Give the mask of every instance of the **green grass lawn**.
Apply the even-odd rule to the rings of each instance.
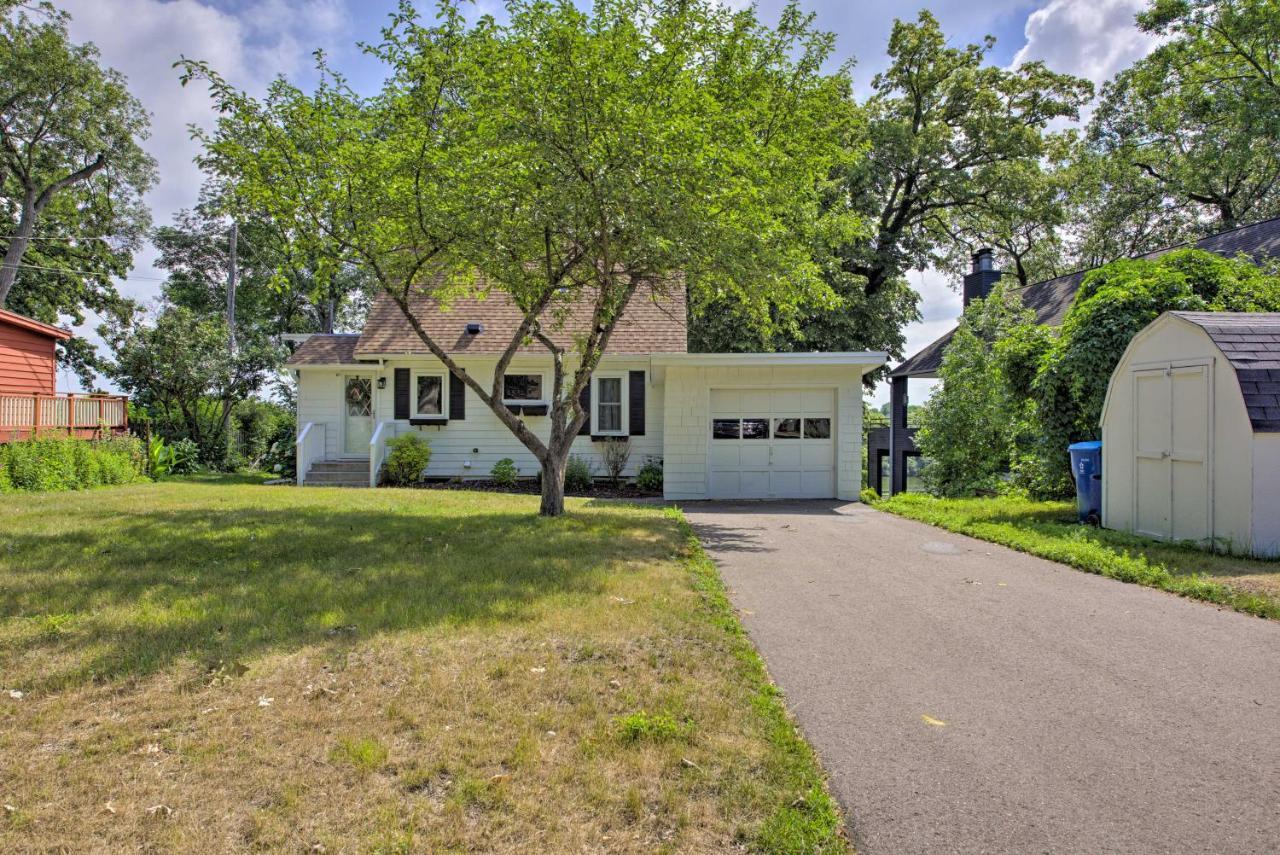
[[[1074,502],[1038,502],[1014,498],[939,499],[920,494],[903,494],[875,503],[878,508],[984,540],[994,542],[1095,573],[1217,603],[1260,616],[1280,619],[1280,562],[1209,553],[1196,548],[1150,540],[1121,532],[1078,525]]]
[[[202,478],[70,494],[22,496],[0,516],[0,835],[0,851],[103,849],[353,851],[843,851],[842,824],[809,748],[798,736],[728,605],[714,568],[675,511],[575,500],[560,520],[536,517],[537,497],[442,491],[300,489],[261,486],[253,478]]]

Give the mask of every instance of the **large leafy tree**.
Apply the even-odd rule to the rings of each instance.
[[[109,279],[125,271],[148,221],[141,197],[154,181],[154,163],[138,143],[148,135],[149,118],[118,72],[101,67],[95,46],[72,44],[67,35],[67,16],[46,3],[20,9],[24,4],[0,1],[0,208],[5,230],[3,259],[0,263],[0,307],[14,297],[12,305],[49,321],[68,313],[80,322],[83,308],[99,311],[124,309]]]
[[[219,315],[199,315],[184,306],[163,305],[150,322],[135,317],[131,323],[108,322],[98,329],[113,351],[114,359],[106,365],[107,374],[132,396],[134,403],[150,412],[161,424],[175,423],[177,434],[195,440],[207,461],[222,459],[229,402],[245,399],[262,388],[279,359],[269,341],[257,340],[242,342],[234,354],[228,350],[226,321]]]
[[[315,276],[315,265],[299,255],[297,243],[274,224],[258,218],[237,223],[236,339],[278,339],[282,334],[324,332],[339,329],[358,329],[362,322],[371,284],[358,268],[347,267],[323,279]],[[227,292],[231,222],[210,203],[177,213],[173,224],[157,228],[152,238],[159,255],[155,265],[169,272],[162,290],[163,299],[171,305],[187,308],[202,318],[225,314]]]
[[[329,72],[311,95],[279,80],[262,102],[251,99],[199,64],[186,64],[186,74],[208,80],[224,117],[207,139],[207,166],[228,183],[235,204],[289,225],[306,253],[332,260],[328,273],[347,263],[360,264],[400,306],[422,343],[471,389],[540,461],[543,474],[542,514],[562,513],[564,469],[574,437],[587,416],[578,403],[622,313],[636,294],[691,287],[735,294],[766,294],[783,307],[824,290],[805,237],[816,219],[819,180],[830,168],[846,113],[848,80],[821,72],[833,42],[792,5],[785,9],[776,28],[763,25],[752,10],[733,11],[712,1],[599,0],[588,13],[567,2],[509,1],[507,24],[486,17],[468,26],[454,0],[447,0],[427,25],[406,4],[372,52],[388,66],[390,76],[381,93],[366,99]],[[425,293],[444,302],[482,287],[506,292],[523,317],[488,380],[463,371],[409,310],[412,296]],[[554,367],[548,433],[540,436],[502,403],[501,378],[517,349],[529,341],[543,346]],[[547,335],[570,305],[590,304],[591,321],[567,350]]]
[[[989,37],[980,45],[950,46],[935,16],[923,10],[915,21],[896,21],[889,42],[890,67],[872,79],[872,94],[860,107],[856,131],[845,138],[850,155],[838,163],[825,190],[825,212],[836,220],[827,226],[814,252],[838,301],[814,306],[770,338],[750,334],[745,318],[726,319],[727,303],[714,304],[699,315],[708,345],[762,344],[775,350],[872,347],[902,356],[902,326],[918,317],[917,300],[903,277],[908,270],[932,266],[957,267],[974,240],[1001,237],[1029,276],[1054,266],[1057,260],[1049,232],[1061,219],[1057,184],[1038,173],[1040,161],[1059,143],[1047,127],[1056,120],[1074,118],[1093,92],[1088,81],[1052,72],[1036,61],[1008,70],[986,62],[995,40]],[[1018,233],[1027,220],[1017,215],[1033,214],[1030,236]]]
[[[1280,211],[1280,60],[1275,48],[1280,41],[1280,5],[1273,0],[1157,0],[1137,18],[1140,26],[1167,39],[1148,56],[1120,73],[1104,87],[1102,100],[1089,130],[1095,147],[1141,172],[1160,190],[1163,207],[1176,211],[1188,206],[1215,231],[1272,216]]]
[[[1041,62],[1028,62],[1009,70],[986,63],[995,39],[988,37],[982,45],[949,46],[936,18],[924,10],[915,22],[896,21],[889,42],[890,67],[873,78],[871,96],[865,104],[868,157],[849,162],[842,177],[845,205],[871,215],[875,226],[871,240],[844,247],[842,268],[864,279],[866,292],[871,295],[912,267],[922,268],[939,261],[939,250],[949,242],[948,223],[982,205],[1015,165],[1036,163],[1046,154],[1051,136],[1046,129],[1053,120],[1076,118],[1080,106],[1093,94],[1088,81],[1050,71]]]

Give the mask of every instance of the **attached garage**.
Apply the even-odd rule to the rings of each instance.
[[[670,499],[856,499],[861,488],[863,376],[885,363],[885,353],[713,354],[673,354],[654,357],[654,366],[664,387],[664,495]]]
[[[1159,317],[1134,338],[1112,375],[1103,412],[1103,525],[1163,540],[1186,541],[1260,555],[1280,555],[1280,314],[1169,312]]]

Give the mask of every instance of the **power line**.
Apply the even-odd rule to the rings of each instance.
[[[27,269],[74,275],[97,277],[104,274],[100,272],[96,272],[49,267],[20,263],[14,266],[20,269]],[[167,282],[168,278],[126,275],[115,277],[127,281],[131,280],[161,282]],[[107,274],[113,276],[115,274]]]

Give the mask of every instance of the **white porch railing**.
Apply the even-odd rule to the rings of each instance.
[[[386,440],[395,435],[395,426],[393,422],[384,421],[378,423],[375,429],[370,442],[369,469],[369,487],[378,487],[378,475],[386,455]]]
[[[300,485],[304,483],[306,475],[313,463],[324,458],[325,450],[325,426],[321,423],[308,422],[299,433],[296,442],[296,483]]]

